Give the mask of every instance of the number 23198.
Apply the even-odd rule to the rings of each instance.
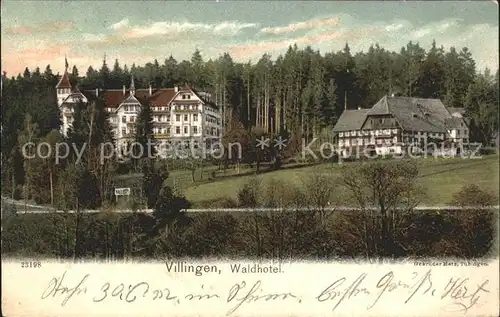
[[[21,262],[21,267],[24,268],[41,268],[41,266],[42,266],[40,261],[28,261],[24,262]]]

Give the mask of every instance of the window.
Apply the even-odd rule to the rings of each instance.
[[[184,121],[188,121],[188,115],[184,115]]]
[[[170,134],[170,128],[167,128],[166,131],[167,134]]]
[[[196,134],[198,133],[198,127],[196,126],[191,127],[193,128],[193,133]]]
[[[179,122],[180,120],[180,114],[176,114],[176,121]]]
[[[182,99],[186,99],[186,95],[182,95]]]
[[[122,116],[122,123],[126,123],[126,117],[124,116]]]
[[[188,127],[186,126],[184,126],[184,134],[187,134],[188,132]]]
[[[178,125],[176,128],[176,134],[180,134],[180,128]]]
[[[122,135],[126,135],[126,129],[122,129]]]
[[[198,121],[198,115],[197,114],[193,114],[193,121],[196,121],[194,122]]]

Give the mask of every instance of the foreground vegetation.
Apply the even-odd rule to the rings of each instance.
[[[420,257],[441,257],[446,256],[470,259],[495,255],[498,245],[498,210],[484,210],[479,207],[499,204],[495,194],[476,185],[466,185],[453,195],[448,204],[462,206],[477,206],[475,210],[459,211],[414,211],[420,202],[423,188],[414,181],[419,177],[419,167],[413,162],[375,162],[343,166],[338,176],[317,171],[304,178],[304,187],[273,180],[264,183],[253,177],[239,189],[236,199],[225,199],[225,207],[289,207],[292,211],[225,213],[184,213],[180,210],[190,206],[189,202],[181,195],[167,186],[162,189],[152,214],[118,214],[104,210],[98,214],[10,214],[3,220],[2,253],[9,256],[34,256],[71,259],[80,258],[114,259],[131,258],[169,258],[192,257],[283,259],[360,259]],[[360,210],[356,212],[345,212],[334,209],[343,204],[345,194]]]

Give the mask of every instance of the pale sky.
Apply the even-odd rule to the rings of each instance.
[[[2,17],[1,44],[2,70],[7,72],[9,77],[23,71],[26,66],[33,70],[37,65],[43,70],[49,63],[54,72],[62,72],[64,68],[64,56],[67,55],[70,67],[75,64],[83,75],[89,65],[100,68],[105,53],[110,68],[117,57],[122,64],[133,64],[142,65],[157,58],[161,65],[170,54],[179,61],[190,58],[194,50],[198,47],[206,61],[227,52],[237,61],[256,60],[266,52],[275,57],[285,51],[290,44],[297,43],[300,48],[309,45],[323,53],[341,50],[347,41],[352,52],[367,51],[371,44],[377,44],[388,49],[398,51],[411,40],[428,49],[434,39],[447,49],[451,46],[459,48],[466,46],[471,50],[479,69],[489,68],[495,72],[498,68],[499,59],[498,46],[498,3],[492,0],[482,1],[391,2],[263,1],[254,2],[248,1],[130,1],[117,2],[109,1],[26,1],[2,0]]]

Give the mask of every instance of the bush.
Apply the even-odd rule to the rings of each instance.
[[[238,203],[234,200],[232,198],[226,197],[222,197],[220,198],[216,198],[214,199],[201,202],[200,205],[205,206],[208,208],[234,208],[238,207]]]
[[[497,149],[495,148],[485,147],[481,147],[479,150],[479,155],[492,155],[496,153],[497,151]]]
[[[398,213],[396,222],[392,224],[390,249],[381,248],[382,242],[380,232],[381,214],[368,212],[334,212],[327,217],[313,210],[260,212],[202,213],[185,214],[179,211],[187,206],[184,198],[167,187],[163,191],[154,215],[134,214],[127,215],[108,213],[75,215],[28,214],[24,215],[13,214],[3,219],[2,254],[22,256],[41,255],[52,257],[72,258],[73,256],[99,258],[139,256],[148,258],[211,257],[227,258],[304,259],[375,258],[389,256],[393,258],[422,257],[456,257],[470,259],[493,256],[498,210],[436,211],[411,211]],[[306,202],[307,193],[274,180],[263,186],[254,178],[240,190],[238,203],[242,206],[255,207],[264,204],[269,207],[300,206]],[[479,206],[484,206],[495,202],[494,195],[474,185],[468,185],[456,194],[452,204],[468,205],[472,202]],[[236,202],[228,198],[213,200],[213,207],[224,208],[234,207]],[[327,182],[322,175],[317,175],[308,180],[311,184]],[[321,204],[327,196],[320,195],[317,199]]]
[[[238,199],[238,205],[241,207],[256,207],[260,205],[260,184],[257,179],[251,179],[248,183],[244,184],[242,188],[238,191],[237,195]]]
[[[14,199],[16,200],[20,200],[24,198],[23,193],[23,186],[21,185],[17,185],[14,192]]]

